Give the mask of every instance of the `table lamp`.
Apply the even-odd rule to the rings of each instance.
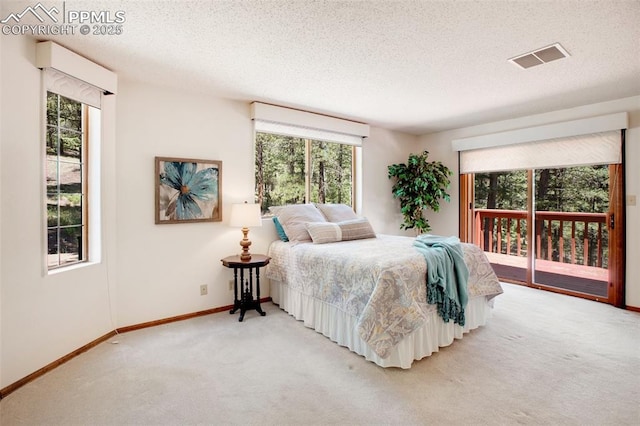
[[[239,242],[242,248],[242,252],[239,258],[243,261],[248,261],[252,258],[249,252],[249,247],[252,243],[248,238],[249,227],[257,227],[262,225],[261,209],[259,204],[250,204],[246,202],[242,203],[232,204],[229,225],[235,227],[242,227],[243,239]]]

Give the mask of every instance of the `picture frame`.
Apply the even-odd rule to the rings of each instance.
[[[215,160],[163,157],[155,157],[155,224],[166,224],[222,221],[222,162]]]

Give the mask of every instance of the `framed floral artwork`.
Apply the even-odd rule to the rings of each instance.
[[[155,224],[163,224],[216,221],[222,221],[222,192],[221,188],[222,168],[222,161],[159,157],[155,157]]]

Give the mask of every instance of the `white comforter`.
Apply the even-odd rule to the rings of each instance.
[[[428,313],[435,310],[435,306],[426,304],[426,263],[424,257],[412,246],[414,238],[379,234],[376,238],[325,244],[273,242],[268,253],[272,259],[265,271],[266,278],[283,282],[296,291],[323,301],[356,318],[360,337],[381,357],[385,358],[393,347],[407,335],[425,323]],[[468,287],[469,297],[485,296],[490,298],[502,293],[502,289],[484,253],[475,245],[463,244],[465,259],[470,274]]]

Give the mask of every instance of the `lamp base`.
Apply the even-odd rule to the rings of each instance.
[[[240,244],[242,248],[242,252],[240,256],[241,261],[247,261],[251,260],[251,255],[249,252],[249,246],[251,245],[251,241],[248,239],[248,235],[249,229],[245,227],[241,229],[243,233],[243,238],[240,242]]]

